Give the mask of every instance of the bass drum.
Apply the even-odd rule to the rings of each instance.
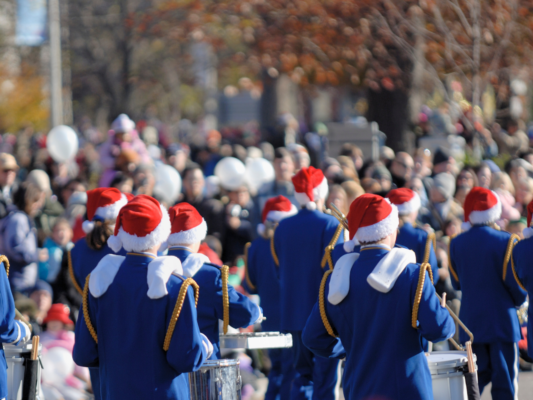
[[[463,372],[467,367],[467,353],[462,351],[438,351],[429,353],[427,357],[428,364],[431,374],[434,400],[468,400],[466,385]]]
[[[241,400],[241,390],[242,382],[240,372],[240,360],[220,359],[222,360],[207,360],[198,371],[189,373],[190,400]]]
[[[25,369],[25,359],[30,359],[32,345],[31,342],[20,348],[13,345],[5,344],[3,345],[7,367],[7,383],[8,395],[6,400],[22,400],[22,391]],[[38,398],[43,399],[42,391],[41,388],[40,369],[39,367],[38,390]],[[38,355],[40,358],[42,346],[39,344]]]

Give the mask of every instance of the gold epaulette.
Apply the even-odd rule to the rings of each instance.
[[[251,243],[249,242],[245,245],[244,250],[244,260],[245,274],[245,278],[246,282],[250,288],[250,289],[254,290],[256,289],[255,285],[251,282],[251,280],[249,276],[248,265],[249,264],[248,257],[249,248],[251,247]]]
[[[272,234],[272,236],[270,240],[270,247],[272,256],[274,261],[277,267],[278,266],[279,268],[279,260],[276,253],[275,248],[274,241],[275,229]]]
[[[165,337],[164,341],[163,350],[168,351],[175,328],[177,322],[185,301],[187,294],[188,287],[191,286],[193,287],[195,295],[195,306],[197,306],[199,295],[199,286],[192,278],[188,278],[183,281],[170,321]]]
[[[436,236],[434,232],[429,232],[427,236],[423,261],[423,263],[428,263],[429,261],[431,249],[431,244],[433,244],[433,248],[436,253],[437,246],[436,248]]]
[[[4,265],[6,272],[7,276],[9,277],[10,264],[8,259],[7,256],[3,255],[0,255],[0,263],[4,263]]]
[[[83,307],[84,319],[89,332],[92,337],[96,343],[97,345],[98,343],[98,339],[97,334],[93,325],[92,324],[89,313],[88,299],[89,289],[89,284],[90,274],[89,274],[86,279],[86,280],[83,292]]]
[[[327,262],[331,271],[334,267],[332,259],[331,254],[338,240],[343,229],[343,225],[339,224],[328,246],[324,249],[324,253],[323,257],[321,261],[321,267],[324,268]]]
[[[414,329],[418,329],[417,323],[418,317],[418,312],[422,296],[423,288],[425,281],[425,273],[427,270],[432,284],[433,284],[433,277],[430,263],[422,263],[420,267],[418,284],[416,290],[412,313],[412,326]]]
[[[82,295],[83,295],[83,291],[79,285],[76,279],[74,274],[72,262],[71,251],[69,250],[67,254],[68,262],[68,268],[70,277],[73,284],[76,290]]]
[[[516,234],[511,234],[511,236],[509,239],[506,250],[504,259],[503,268],[503,280],[505,281],[507,273],[507,267],[512,257],[512,251],[514,247],[520,240],[519,236]],[[514,273],[514,268],[513,271]]]
[[[229,268],[227,265],[223,265],[221,269],[222,289],[223,311],[223,334],[227,334],[229,323],[229,299],[228,288],[229,272]]]
[[[450,251],[452,239],[453,240],[457,235],[458,234],[450,236],[448,246],[448,255],[449,265],[449,269],[452,275],[457,282],[459,282],[459,280],[458,276],[453,267]]]
[[[321,318],[324,325],[329,335],[333,337],[337,337],[327,317],[325,306],[325,287],[328,276],[333,272],[333,269],[329,269],[324,275],[322,279],[319,291],[319,309]]]

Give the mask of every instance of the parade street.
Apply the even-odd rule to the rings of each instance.
[[[533,399],[533,372],[521,372],[519,375],[519,383],[518,400],[529,400]],[[491,400],[492,398],[490,394],[490,384],[489,384],[482,395],[481,400]]]

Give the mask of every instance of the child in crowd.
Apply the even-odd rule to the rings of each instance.
[[[54,283],[61,268],[61,262],[63,258],[63,254],[68,251],[73,247],[72,239],[73,235],[73,231],[68,220],[64,218],[58,218],[53,226],[52,232],[52,236],[47,238],[44,242],[44,246],[48,251],[49,256],[47,261],[39,263],[39,278],[50,283]]]

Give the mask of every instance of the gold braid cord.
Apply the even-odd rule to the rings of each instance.
[[[7,276],[9,276],[10,263],[9,262],[8,258],[4,255],[0,255],[0,263],[4,262],[4,266],[6,271]]]
[[[275,248],[274,241],[275,229],[270,240],[270,247],[272,256],[274,261],[277,267],[278,266],[279,268],[279,260],[276,253]]]
[[[89,332],[96,343],[97,345],[98,343],[98,339],[97,334],[92,323],[90,319],[88,302],[89,288],[89,284],[90,274],[89,274],[86,279],[86,280],[83,292],[83,307],[84,319]]]
[[[418,329],[417,323],[418,317],[418,312],[422,296],[423,288],[425,281],[425,273],[427,269],[431,281],[433,284],[433,277],[430,263],[422,263],[420,268],[419,277],[418,283],[416,291],[415,296],[412,313],[412,326],[414,329]]]
[[[429,262],[431,247],[432,242],[434,251],[436,251],[436,236],[434,232],[429,232],[427,238],[425,248],[424,258],[422,262],[424,263],[428,263]]]
[[[222,277],[221,275],[222,281],[222,286],[223,308],[223,334],[227,334],[229,323],[229,298],[228,289],[229,267],[225,265],[221,269]]]
[[[74,274],[72,262],[71,251],[68,251],[68,268],[70,277],[73,284],[76,290],[81,294],[83,294],[83,291],[79,285],[76,279]]]
[[[245,278],[247,283],[250,288],[250,289],[254,290],[256,289],[255,285],[251,282],[251,280],[249,276],[248,266],[249,262],[248,257],[249,248],[251,247],[251,243],[247,243],[245,246],[244,250],[244,254],[245,274]]]
[[[321,267],[324,268],[327,262],[331,271],[334,267],[331,255],[331,253],[333,250],[337,241],[338,240],[343,229],[343,224],[339,224],[329,244],[325,249],[323,257],[321,261]]]
[[[517,273],[516,273],[513,256],[511,254],[511,263],[513,275],[516,281],[522,290],[526,291],[527,293],[527,290],[520,280]]]
[[[507,267],[512,256],[512,251],[514,247],[520,240],[519,236],[516,234],[512,234],[510,238],[509,239],[504,259],[503,270],[503,280],[505,281],[507,273]]]
[[[450,251],[451,247],[451,244],[452,240],[458,235],[454,235],[450,237],[448,247],[448,255],[449,265],[449,269],[452,275],[457,282],[459,282],[459,280],[458,276],[453,267],[452,262]]]
[[[199,292],[199,287],[197,283],[191,278],[186,278],[182,284],[170,321],[165,337],[164,341],[163,350],[168,351],[175,328],[177,322],[185,301],[187,294],[188,287],[191,286],[193,287],[195,295],[195,306],[198,302]]]
[[[319,309],[321,318],[324,325],[329,335],[333,337],[337,337],[327,317],[325,306],[325,287],[328,276],[334,271],[330,268],[324,275],[321,282],[319,293]]]

